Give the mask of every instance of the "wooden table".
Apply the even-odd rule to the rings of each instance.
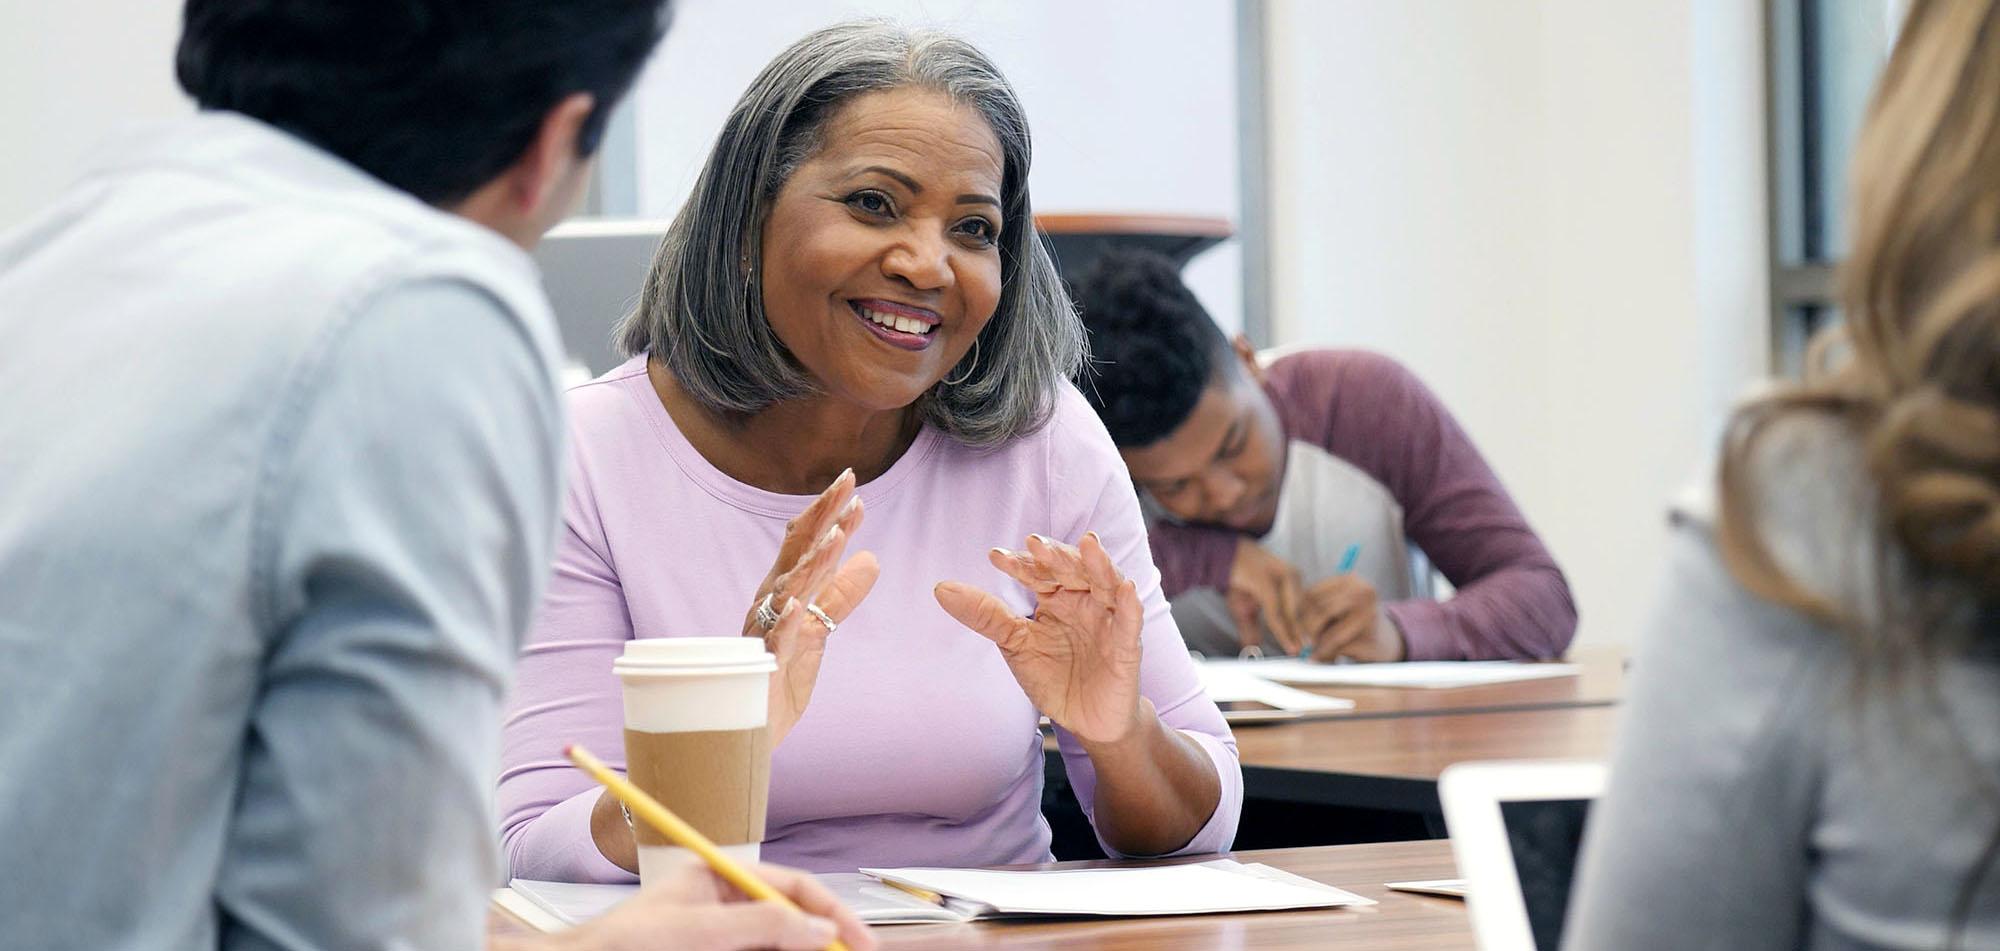
[[[1389,891],[1382,883],[1457,877],[1448,842],[1424,841],[1234,853],[1230,857],[1246,862],[1261,862],[1380,902],[1363,908],[1138,919],[1013,920],[951,925],[904,925],[879,927],[875,932],[884,949],[1074,949],[1187,951],[1313,949],[1337,947],[1384,951],[1468,951],[1474,947],[1466,911],[1461,901]],[[489,912],[489,931],[498,934],[518,934],[528,929],[496,907]],[[1167,863],[1099,862],[1055,863],[1035,868],[1079,868]],[[1215,856],[1192,856],[1181,861],[1207,861]]]
[[[1448,842],[1426,841],[1234,853],[1231,857],[1246,862],[1260,862],[1379,901],[1379,905],[1352,909],[1112,920],[1001,921],[956,925],[887,926],[876,931],[885,949],[995,948],[1000,949],[1201,949],[1312,949],[1339,947],[1385,951],[1424,951],[1473,948],[1469,922],[1462,901],[1393,892],[1383,887],[1384,882],[1457,877]],[[1083,868],[1142,863],[1072,862],[1037,867]],[[1196,856],[1187,861],[1204,861],[1213,857]]]
[[[1260,799],[1323,806],[1388,810],[1436,815],[1440,810],[1435,782],[1444,768],[1458,761],[1488,759],[1602,758],[1608,753],[1626,680],[1625,652],[1614,647],[1575,650],[1567,660],[1581,668],[1576,676],[1447,689],[1316,687],[1314,691],[1355,701],[1353,711],[1313,720],[1236,728],[1235,733],[1245,773],[1246,795]]]
[[[1465,760],[1500,759],[1602,758],[1608,754],[1625,685],[1625,652],[1614,647],[1574,651],[1568,660],[1581,668],[1576,676],[1447,689],[1315,687],[1314,691],[1355,701],[1354,710],[1311,720],[1236,727],[1235,733],[1245,776],[1246,795],[1257,799],[1322,806],[1389,810],[1434,815],[1440,811],[1435,780],[1446,766]]]
[[[1444,689],[1381,688],[1333,686],[1300,688],[1321,694],[1351,700],[1356,704],[1352,710],[1327,715],[1326,719],[1359,719],[1615,705],[1622,699],[1625,686],[1625,651],[1614,648],[1589,648],[1572,652],[1567,661],[1581,668],[1576,676]]]
[[[1434,813],[1439,810],[1436,781],[1445,767],[1460,761],[1498,759],[1602,759],[1609,753],[1619,712],[1614,706],[1579,707],[1361,719],[1330,719],[1237,730],[1236,737],[1245,775],[1246,793],[1260,798],[1323,805]]]

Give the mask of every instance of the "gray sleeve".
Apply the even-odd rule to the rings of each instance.
[[[321,341],[282,400],[256,503],[252,601],[270,635],[263,661],[263,689],[252,714],[216,892],[225,948],[415,948],[472,951],[483,946],[484,904],[500,873],[492,805],[502,704],[511,663],[548,568],[559,474],[561,419],[548,366],[509,311],[471,285],[436,280],[379,295]]]
[[[1809,848],[1820,774],[1820,727],[1828,683],[1839,684],[1837,640],[1801,617],[1748,595],[1728,574],[1704,529],[1685,524],[1675,531],[1667,582],[1634,664],[1606,795],[1591,812],[1564,945],[1573,949],[1721,949],[1745,951],[1797,948],[1806,907]]]

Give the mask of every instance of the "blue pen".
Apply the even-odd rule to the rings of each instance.
[[[1349,545],[1345,550],[1338,564],[1335,574],[1346,574],[1354,568],[1361,550],[1361,544],[1357,542]],[[1310,660],[1311,647],[1302,647],[1299,657],[1302,660]]]

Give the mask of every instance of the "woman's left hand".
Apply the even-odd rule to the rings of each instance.
[[[1134,583],[1120,574],[1095,533],[1088,533],[1077,548],[1035,535],[1028,539],[1026,552],[994,548],[988,556],[995,566],[1034,592],[1038,605],[1032,617],[1022,618],[996,596],[960,582],[943,582],[933,591],[946,613],[996,644],[1020,686],[1042,713],[1086,743],[1111,743],[1123,739],[1143,721],[1139,684],[1143,614]]]

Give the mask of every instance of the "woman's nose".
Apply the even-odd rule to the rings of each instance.
[[[889,276],[902,279],[918,290],[937,290],[949,286],[953,279],[948,247],[942,239],[915,234],[911,234],[890,251],[884,260],[884,271]]]

